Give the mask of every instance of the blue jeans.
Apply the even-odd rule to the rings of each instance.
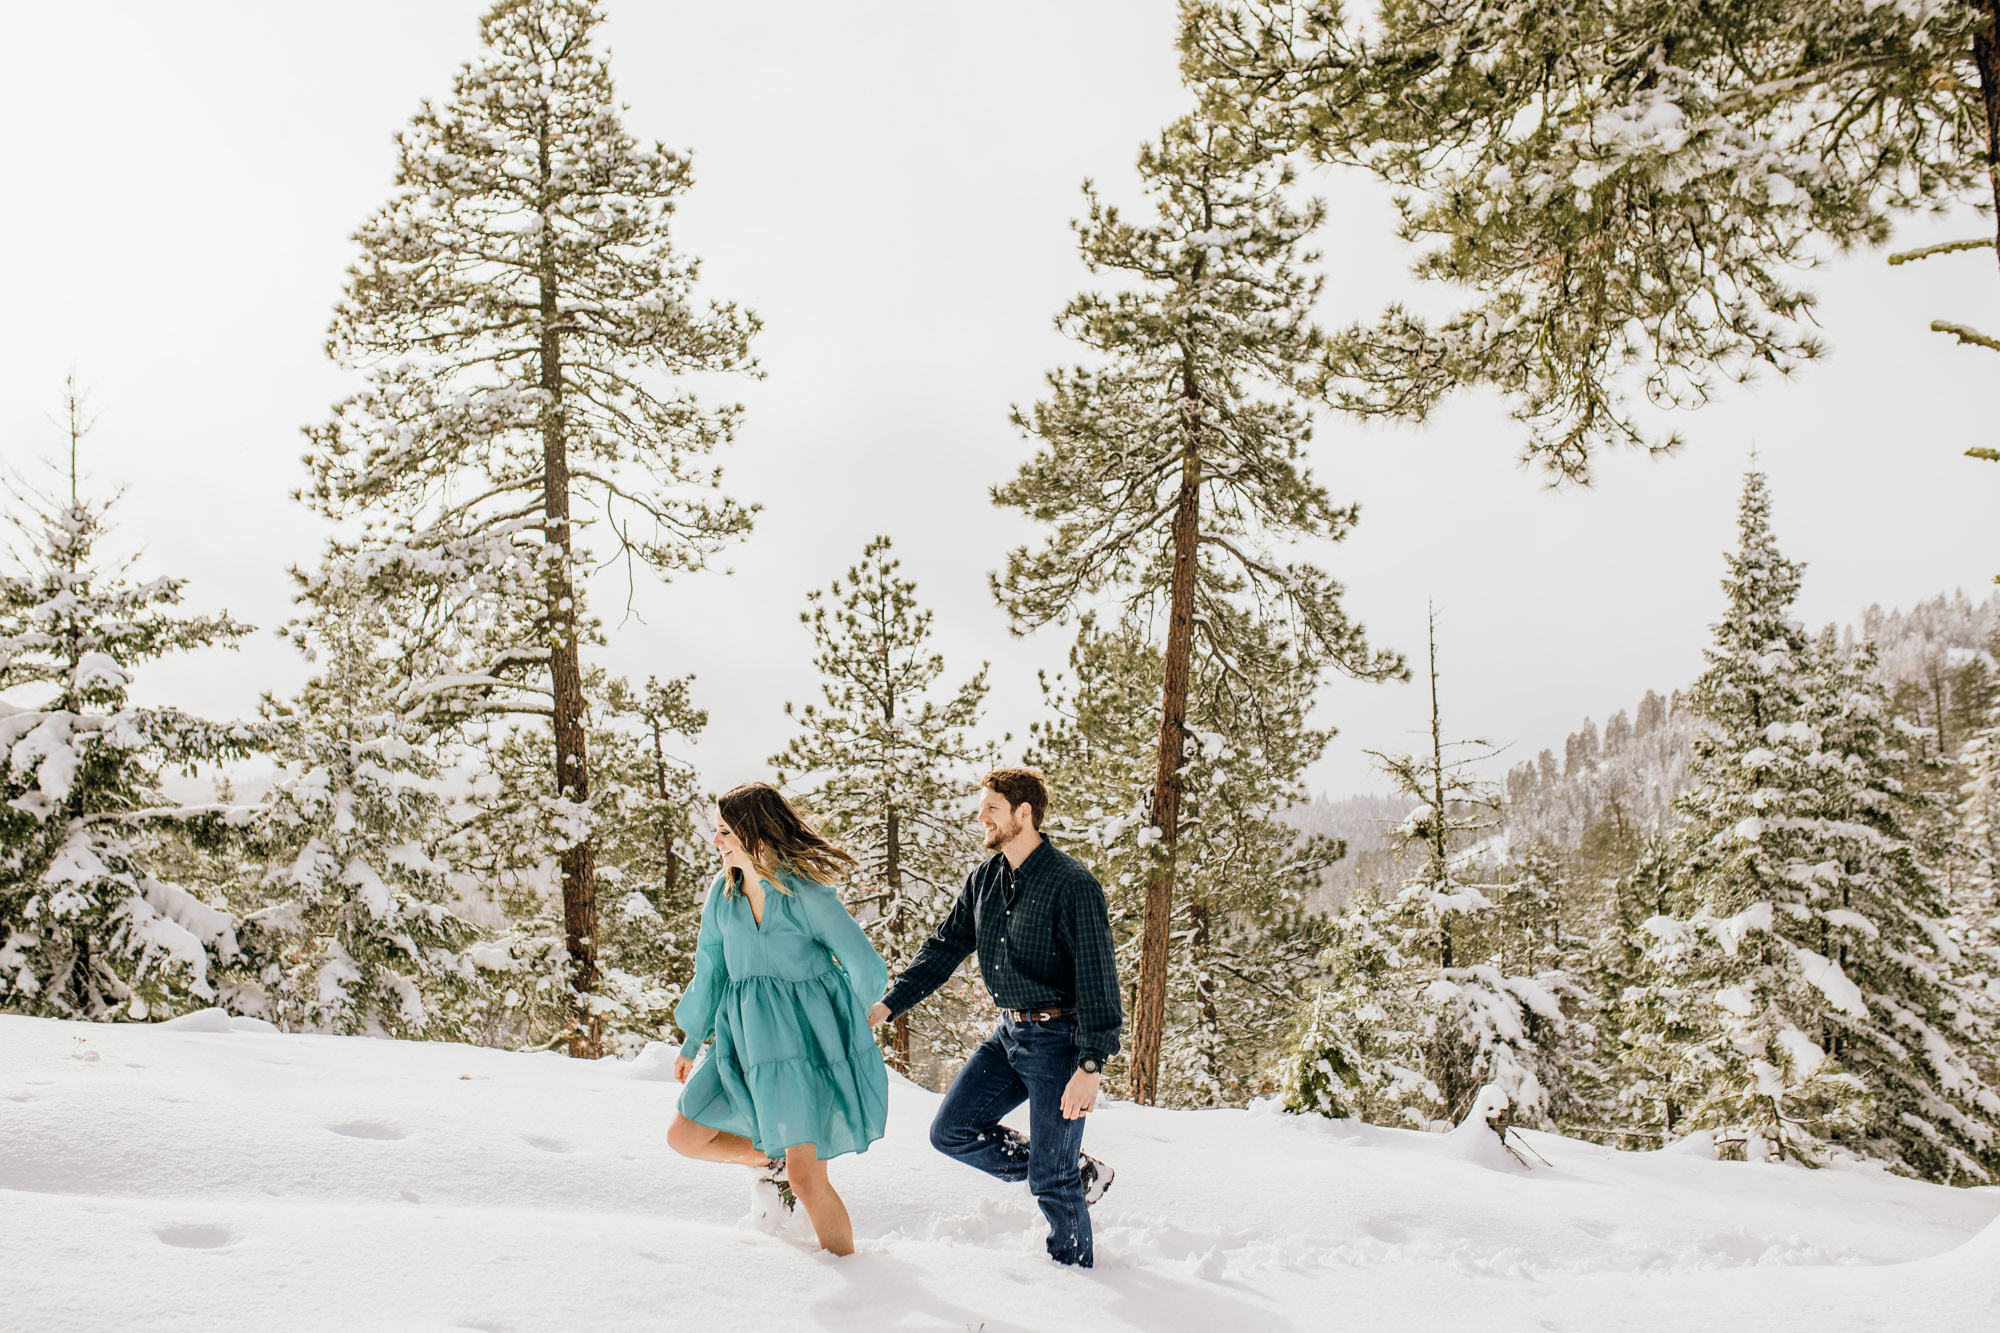
[[[1058,1262],[1091,1268],[1094,1258],[1092,1234],[1078,1165],[1085,1118],[1064,1119],[1061,1107],[1063,1092],[1076,1068],[1076,1028],[1073,1014],[1037,1023],[1023,1023],[1006,1016],[974,1052],[948,1089],[931,1126],[931,1142],[938,1151],[1007,1182],[1026,1180],[1050,1227],[1047,1251]],[[1030,1134],[1026,1138],[998,1121],[1025,1100],[1029,1103]]]

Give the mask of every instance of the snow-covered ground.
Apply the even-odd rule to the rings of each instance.
[[[446,1045],[283,1035],[212,1012],[157,1026],[94,1026],[0,1016],[0,1328],[48,1333],[100,1329],[861,1330],[1249,1330],[2000,1329],[2000,1189],[1952,1190],[1871,1173],[1718,1163],[1689,1153],[1625,1154],[1542,1134],[1525,1136],[1550,1165],[1520,1171],[1479,1142],[1257,1111],[1175,1112],[1113,1103],[1093,1115],[1087,1146],[1119,1168],[1117,1185],[1096,1211],[1099,1265],[1092,1273],[1059,1269],[1041,1257],[1041,1218],[1023,1188],[996,1183],[936,1156],[924,1136],[935,1096],[903,1082],[893,1085],[888,1139],[834,1169],[857,1223],[859,1253],[839,1260],[751,1221],[749,1172],[676,1159],[663,1138],[676,1090],[661,1048],[628,1065]]]

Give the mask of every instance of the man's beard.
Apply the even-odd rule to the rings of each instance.
[[[1021,829],[1020,821],[1016,820],[1003,824],[997,824],[987,831],[984,842],[985,849],[996,849],[1005,845],[1018,835]]]

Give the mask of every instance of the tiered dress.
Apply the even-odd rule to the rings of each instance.
[[[746,1137],[765,1155],[778,1158],[789,1147],[811,1143],[821,1160],[864,1150],[884,1133],[887,1105],[887,1072],[866,1017],[887,984],[887,966],[831,889],[786,869],[779,873],[786,893],[765,880],[764,919],[756,921],[746,894],[729,892],[719,875],[707,896],[700,923],[695,975],[673,1016],[686,1037],[681,1054],[693,1059],[712,1036],[711,1052],[689,1075],[677,1107],[689,1121]]]

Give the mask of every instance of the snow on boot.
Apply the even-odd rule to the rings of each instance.
[[[775,1187],[780,1201],[787,1212],[795,1211],[797,1207],[797,1199],[788,1178],[786,1159],[782,1156],[772,1160],[768,1166],[761,1171],[759,1179]]]
[[[1086,1205],[1092,1205],[1099,1201],[1111,1186],[1115,1178],[1115,1170],[1107,1164],[1086,1154],[1081,1154],[1079,1167],[1083,1185]]]
[[[756,1168],[751,1185],[750,1211],[743,1221],[743,1225],[777,1235],[783,1235],[792,1219],[797,1200],[784,1176],[783,1161],[779,1160],[764,1168]]]

